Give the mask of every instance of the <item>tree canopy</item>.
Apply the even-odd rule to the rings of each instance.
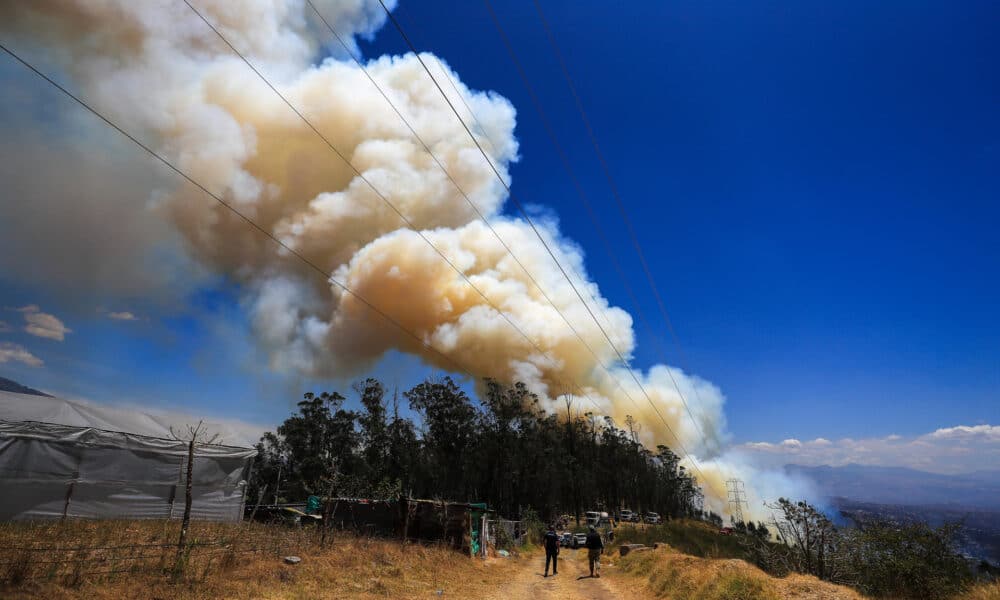
[[[387,398],[385,387],[374,378],[353,385],[361,408],[357,412],[344,409],[345,397],[337,392],[307,393],[295,412],[273,432],[265,433],[257,447],[260,452],[249,497],[301,502],[309,495],[323,495],[331,491],[340,496],[387,497],[405,494],[416,497],[485,502],[505,516],[518,517],[530,507],[547,520],[564,513],[580,518],[587,509],[612,511],[627,507],[637,511],[655,511],[667,519],[700,513],[702,496],[694,477],[687,473],[676,454],[665,445],[651,450],[639,443],[635,423],[629,418],[623,430],[610,418],[575,409],[568,399],[565,413],[553,414],[543,410],[536,395],[523,383],[508,385],[489,379],[483,381],[481,398],[471,398],[453,379],[447,377],[426,380],[401,394],[414,419],[401,416],[399,393]]]

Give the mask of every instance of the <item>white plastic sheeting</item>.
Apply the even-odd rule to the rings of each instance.
[[[118,430],[106,429],[132,422],[148,432],[151,416],[108,408],[90,426],[70,402],[49,398],[3,393],[0,399],[0,446],[0,520],[60,518],[64,516],[90,518],[180,518],[183,514],[188,444],[183,441]],[[192,515],[194,519],[215,520],[240,520],[246,482],[255,450],[243,447],[197,444],[194,457]],[[61,402],[67,424],[5,419],[19,413],[13,403],[39,403]]]
[[[196,425],[201,419],[188,414],[168,411],[145,412],[144,408],[132,408],[81,400],[70,400],[56,397],[31,395],[0,391],[0,421],[33,421],[125,432],[159,438],[172,438],[171,429],[184,432],[188,425]],[[251,448],[264,432],[266,427],[233,419],[214,422],[206,418],[204,424],[206,430],[220,436],[218,443]]]

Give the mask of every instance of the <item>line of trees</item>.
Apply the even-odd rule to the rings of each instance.
[[[298,409],[273,432],[265,433],[257,447],[259,454],[248,494],[251,500],[303,501],[309,495],[391,498],[401,495],[457,501],[485,501],[505,517],[517,517],[530,508],[546,520],[567,512],[579,519],[586,510],[601,509],[611,511],[626,507],[641,511],[656,511],[667,518],[700,515],[703,499],[696,481],[679,463],[679,457],[666,445],[650,450],[639,443],[635,425],[630,418],[622,429],[611,419],[577,409],[567,400],[565,413],[551,414],[541,408],[538,397],[522,383],[507,385],[488,379],[483,381],[481,398],[473,400],[449,377],[422,382],[411,389],[390,398],[381,382],[371,378],[352,386],[360,401],[360,410],[347,410],[344,396],[336,392],[306,393]],[[416,422],[399,414],[403,401],[418,418]]]

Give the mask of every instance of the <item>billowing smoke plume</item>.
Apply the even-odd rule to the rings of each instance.
[[[591,410],[590,399],[621,424],[629,413],[641,423],[647,443],[679,444],[698,456],[714,455],[725,430],[721,393],[714,385],[670,367],[658,365],[638,377],[672,431],[668,431],[530,227],[524,221],[500,215],[506,192],[414,56],[382,57],[366,63],[370,72],[556,306],[551,305],[359,69],[312,20],[307,5],[297,0],[198,0],[193,2],[357,168],[382,194],[532,340],[527,341],[335,154],[180,0],[16,0],[0,6],[0,27],[14,46],[59,68],[88,101],[157,149],[186,172],[430,345],[477,375],[526,382],[554,408],[560,395],[571,394],[578,409]],[[392,348],[420,356],[428,364],[454,371],[454,366],[300,263],[192,186],[180,181],[156,203],[201,263],[241,283],[256,331],[275,368],[318,376],[355,376]],[[514,107],[498,94],[470,90],[449,72],[485,130],[478,132],[504,177],[517,155]],[[379,4],[370,0],[316,0],[320,10],[346,40],[373,33],[385,20]],[[634,346],[631,316],[606,301],[593,281],[576,283],[620,351],[628,357]],[[568,271],[586,275],[581,249],[560,236],[554,223],[542,222],[540,231]],[[724,498],[727,470],[703,465],[709,497]],[[696,428],[683,407],[671,377],[681,388],[699,424]],[[573,333],[555,308],[567,318],[596,356]],[[317,63],[324,47],[334,55]]]

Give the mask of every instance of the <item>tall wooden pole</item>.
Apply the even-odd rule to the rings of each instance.
[[[193,465],[195,445],[195,435],[192,435],[191,439],[188,444],[188,453],[186,475],[185,498],[185,507],[182,521],[182,525],[178,543],[177,558],[178,569],[180,567],[187,535],[190,522],[192,504],[193,470]]]

